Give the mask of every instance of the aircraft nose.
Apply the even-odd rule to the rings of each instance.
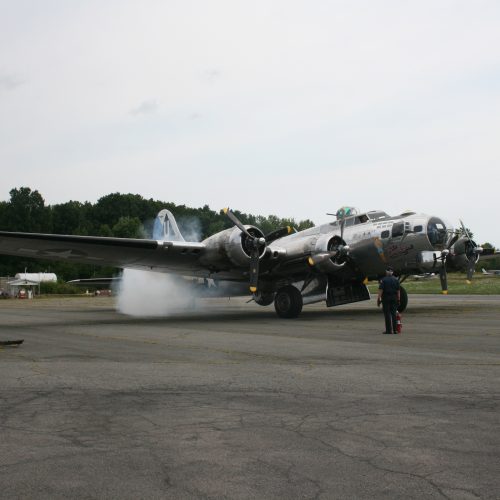
[[[448,237],[447,229],[445,224],[441,218],[435,217],[430,217],[427,224],[426,230],[429,241],[433,247],[442,247],[446,245]]]

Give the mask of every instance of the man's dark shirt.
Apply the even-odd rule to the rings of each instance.
[[[383,302],[386,298],[388,300],[397,298],[397,293],[400,288],[400,284],[398,279],[393,276],[386,276],[380,280],[379,289],[383,290],[382,298]]]

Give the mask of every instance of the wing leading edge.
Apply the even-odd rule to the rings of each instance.
[[[58,235],[35,233],[7,232],[0,230],[0,254],[61,261],[68,261],[88,264],[147,270],[196,276],[206,274],[206,268],[199,263],[199,257],[203,254],[205,247],[204,243],[163,241],[147,239],[115,238],[90,236]]]

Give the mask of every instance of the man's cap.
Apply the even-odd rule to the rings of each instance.
[[[391,272],[393,272],[394,271],[392,267],[388,267],[387,266],[386,271]]]

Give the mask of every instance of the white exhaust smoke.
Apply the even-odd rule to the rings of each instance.
[[[180,276],[140,270],[124,269],[121,282],[118,289],[117,310],[123,314],[140,317],[163,317],[190,310],[199,305],[195,298],[195,289],[191,281]],[[173,216],[168,210],[162,210],[154,221],[153,234],[154,239],[185,241],[200,241],[201,226],[197,218],[190,218],[183,221],[183,230],[181,235]]]
[[[194,291],[192,285],[181,277],[160,273],[139,270],[125,269],[122,278],[118,293],[117,306],[118,311],[127,315],[139,317],[163,317],[193,309],[195,305]]]

